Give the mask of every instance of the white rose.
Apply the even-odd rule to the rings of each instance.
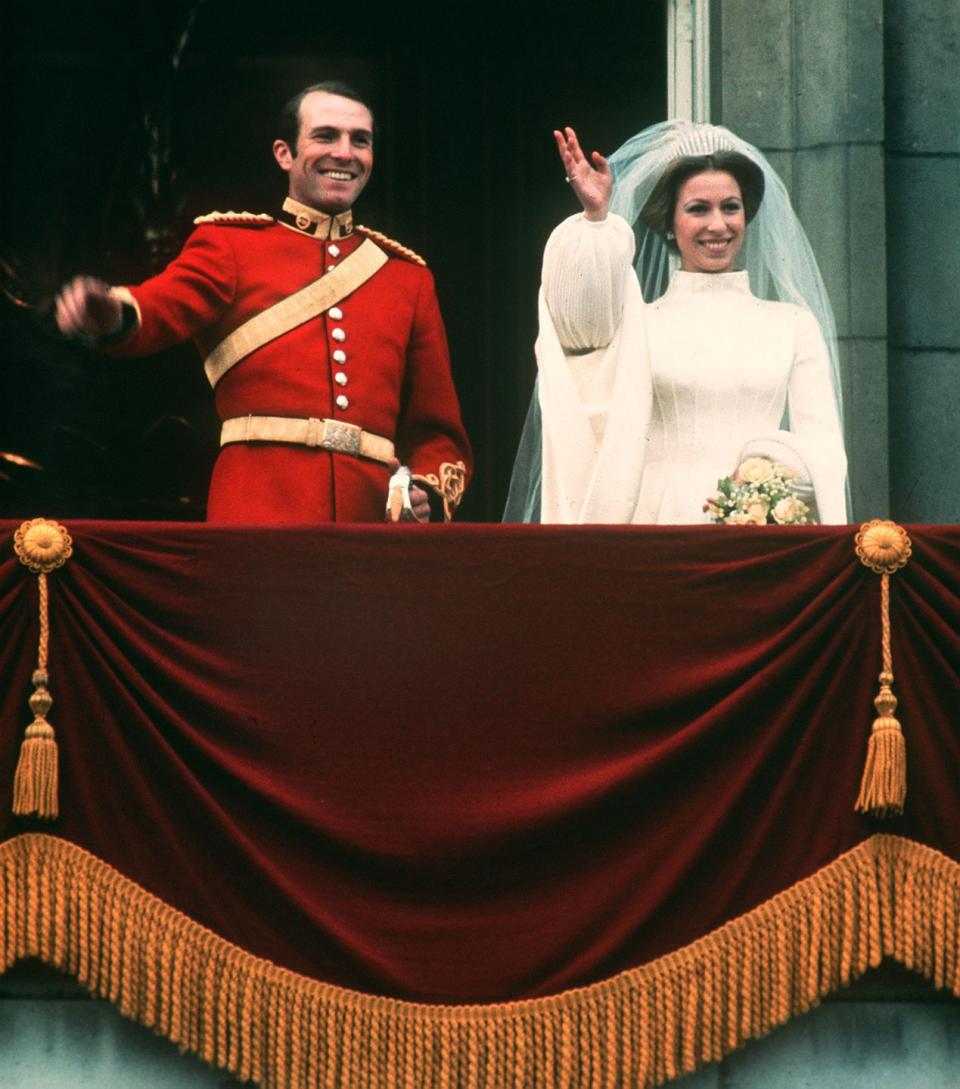
[[[769,480],[774,474],[774,468],[772,463],[767,457],[749,457],[739,466],[738,474],[742,481],[749,484],[761,484]]]
[[[773,471],[785,481],[793,481],[797,479],[798,473],[794,467],[784,462],[775,462],[773,465]]]
[[[794,497],[785,497],[777,502],[774,507],[772,513],[775,522],[779,524],[794,524],[801,518],[804,512],[801,508],[806,506]]]

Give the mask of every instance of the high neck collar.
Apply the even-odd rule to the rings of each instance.
[[[730,294],[751,295],[748,272],[744,270],[718,273],[689,272],[677,269],[673,274],[667,291],[663,297],[667,298],[694,295],[711,297]]]
[[[281,214],[277,217],[281,223],[304,234],[323,240],[337,240],[349,236],[353,229],[352,211],[348,210],[333,216],[326,214],[288,197],[283,202]]]

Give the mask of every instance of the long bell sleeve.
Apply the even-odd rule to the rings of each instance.
[[[632,229],[622,217],[613,214],[601,221],[590,221],[579,213],[563,221],[551,234],[544,253],[542,281],[545,300],[559,341],[566,353],[578,353],[606,347],[612,340],[622,319],[627,278],[633,275],[634,238]]]
[[[576,214],[559,225],[549,239],[544,256],[540,304],[540,330],[536,347],[539,374],[538,395],[542,427],[542,488],[541,521],[571,524],[589,522],[621,524],[631,521],[642,468],[645,434],[651,395],[647,345],[643,325],[644,304],[632,265],[634,242],[632,228],[618,215],[596,223]]]

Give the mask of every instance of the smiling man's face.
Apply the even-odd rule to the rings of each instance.
[[[311,92],[302,99],[299,112],[300,126],[295,150],[282,140],[274,141],[273,151],[278,164],[288,175],[288,193],[292,199],[328,214],[336,214],[350,209],[371,176],[373,161],[373,123],[370,111],[360,102],[327,92]]]

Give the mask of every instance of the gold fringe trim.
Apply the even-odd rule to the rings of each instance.
[[[888,956],[960,996],[960,864],[934,850],[904,838],[876,834],[805,880],[687,947],[598,984],[546,998],[492,1005],[432,1006],[361,994],[305,978],[249,954],[183,915],[75,844],[43,833],[28,833],[0,844],[0,971],[24,957],[36,957],[76,978],[95,995],[108,999],[125,1015],[214,1065],[270,1089],[332,1084],[367,1089],[522,1089],[584,1089],[608,1085],[655,1086],[721,1057],[811,1007]]]

